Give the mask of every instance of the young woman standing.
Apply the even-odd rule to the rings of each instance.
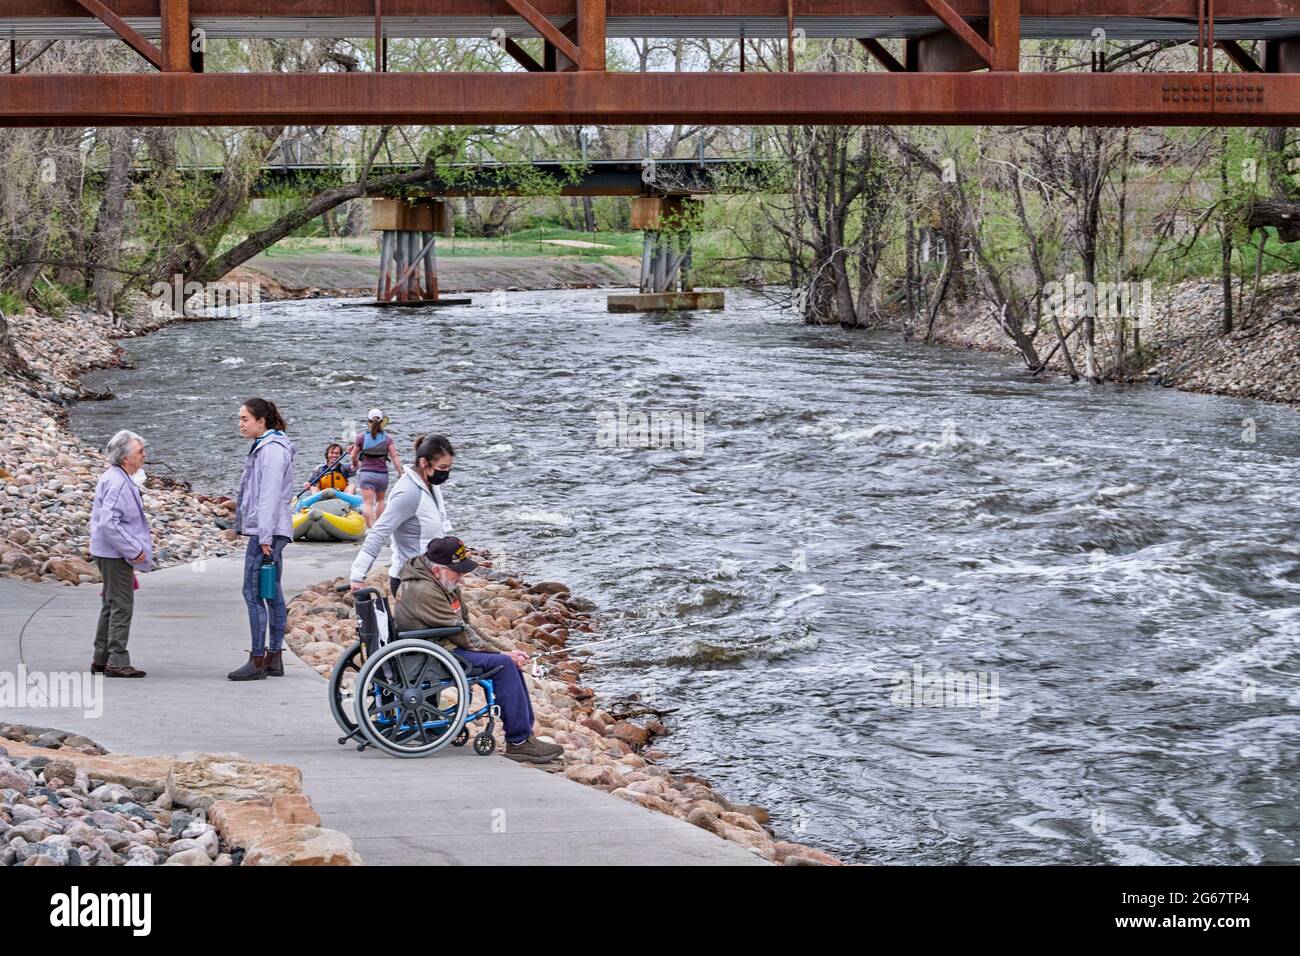
[[[242,681],[283,675],[282,651],[287,619],[287,612],[281,585],[283,548],[291,541],[292,525],[290,502],[294,494],[293,463],[296,449],[285,433],[286,423],[275,404],[263,398],[250,398],[239,407],[239,435],[252,441],[241,478],[235,521],[235,532],[248,537],[242,593],[248,608],[251,636],[249,659],[245,665],[227,675],[231,680]],[[265,593],[261,580],[263,565],[273,565],[273,593]]]

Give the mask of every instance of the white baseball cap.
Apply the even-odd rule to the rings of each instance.
[[[383,420],[384,416],[381,410],[377,408],[372,408],[368,414],[368,420]]]

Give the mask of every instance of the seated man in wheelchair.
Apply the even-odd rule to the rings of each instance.
[[[478,566],[467,554],[463,542],[455,536],[432,539],[423,554],[415,556],[403,565],[399,573],[400,587],[394,610],[395,623],[399,632],[439,627],[463,626],[463,631],[441,642],[458,658],[483,668],[503,667],[493,683],[507,742],[505,756],[520,762],[547,763],[559,758],[564,752],[563,747],[538,740],[532,733],[534,714],[521,669],[528,665],[528,656],[523,651],[499,654],[472,629],[459,585],[463,576]]]

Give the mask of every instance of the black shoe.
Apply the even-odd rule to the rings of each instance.
[[[90,668],[91,674],[100,673],[105,673],[107,664],[98,663],[92,661]]]
[[[284,669],[282,657],[282,651],[268,651],[266,657],[266,671],[268,676],[273,676],[280,677],[284,676]]]
[[[142,678],[146,676],[146,672],[137,669],[130,665],[121,667],[117,667],[110,665],[105,665],[104,672],[107,677],[116,678]]]
[[[237,681],[258,680],[267,678],[266,655],[257,656],[250,652],[248,661],[240,668],[227,674],[229,680]]]

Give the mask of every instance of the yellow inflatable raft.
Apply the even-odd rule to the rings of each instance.
[[[292,519],[293,537],[294,541],[355,541],[361,539],[366,531],[364,516],[358,508],[361,502],[360,498],[330,489],[302,500]]]

